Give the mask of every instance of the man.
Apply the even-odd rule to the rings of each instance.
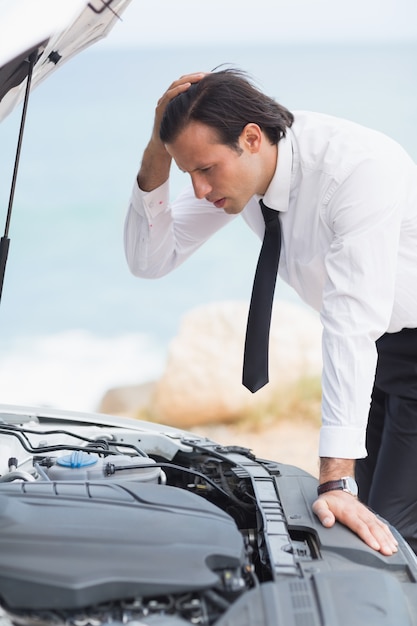
[[[344,120],[309,112],[292,113],[252,86],[243,73],[231,69],[213,72],[186,75],[173,83],[158,102],[152,136],[144,154],[125,224],[125,251],[131,271],[141,277],[158,277],[177,267],[220,228],[240,214],[261,239],[266,229],[258,200],[279,213],[282,235],[279,273],[307,303],[320,312],[323,329],[322,424],[319,453],[320,457],[319,496],[312,508],[325,527],[333,526],[336,518],[357,533],[371,547],[387,556],[397,551],[396,542],[389,529],[370,509],[394,523],[417,551],[417,323],[417,168],[401,147],[387,137]],[[172,160],[191,177],[192,186],[170,205],[168,197],[168,180]],[[355,497],[355,462],[356,470],[360,500]],[[373,402],[369,410],[374,382]]]

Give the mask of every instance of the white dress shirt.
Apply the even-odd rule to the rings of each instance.
[[[296,290],[302,299],[320,313],[323,329],[322,423],[319,456],[342,458],[359,458],[366,456],[365,434],[377,356],[375,342],[383,333],[417,327],[417,166],[397,143],[382,134],[345,120],[310,112],[296,112],[293,126],[280,142],[276,172],[264,197],[264,204],[280,212],[283,239],[278,275]],[[191,186],[173,203],[169,204],[169,184],[165,184],[149,193],[142,192],[135,183],[125,225],[125,252],[130,269],[136,276],[153,278],[166,274],[185,260],[217,230],[235,218],[205,200],[196,200]],[[262,238],[265,224],[255,195],[240,214],[250,227]]]

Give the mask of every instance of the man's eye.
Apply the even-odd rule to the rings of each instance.
[[[203,168],[202,167],[200,171],[203,173],[206,173],[210,171],[211,169],[210,165],[209,167]]]

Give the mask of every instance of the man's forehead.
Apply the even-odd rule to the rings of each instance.
[[[189,172],[206,168],[213,160],[219,157],[224,150],[231,149],[227,146],[219,141],[219,137],[215,129],[199,122],[190,122],[178,135],[174,141],[166,145],[167,150],[182,171]]]
[[[205,143],[210,145],[222,143],[220,137],[219,131],[215,128],[202,122],[194,120],[190,120],[180,131],[171,145],[177,144],[179,142],[188,141]]]

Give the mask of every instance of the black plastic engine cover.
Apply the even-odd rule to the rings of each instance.
[[[34,482],[3,484],[0,488],[0,600],[11,609],[74,609],[138,595],[147,596],[209,588],[220,580],[215,570],[240,566],[244,557],[243,539],[232,518],[215,506],[196,495],[169,486],[138,483],[63,483]]]

